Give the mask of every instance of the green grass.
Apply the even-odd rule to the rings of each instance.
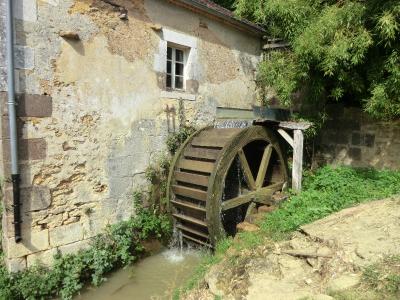
[[[238,253],[246,249],[252,249],[268,240],[281,240],[289,237],[291,233],[303,225],[317,220],[348,207],[364,202],[388,197],[395,194],[400,194],[400,171],[365,169],[358,169],[344,166],[338,167],[326,166],[313,173],[307,172],[304,177],[303,190],[298,194],[291,194],[288,200],[281,205],[278,209],[268,215],[260,225],[262,229],[258,232],[239,233],[235,239],[225,239],[218,244],[215,254],[206,256],[182,291],[187,291],[198,286],[210,266],[221,261],[227,249],[231,247]]]
[[[337,167],[327,166],[305,176],[303,191],[300,193],[291,195],[289,199],[281,205],[279,209],[271,213],[261,224],[262,231],[267,235],[274,239],[279,239],[299,228],[300,226],[317,220],[348,207],[364,202],[388,197],[388,196],[400,193],[400,171],[365,169],[358,169],[347,167]]]

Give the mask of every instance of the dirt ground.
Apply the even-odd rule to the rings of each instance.
[[[338,292],[352,288],[359,284],[363,267],[374,263],[389,255],[400,255],[400,197],[393,198],[372,202],[346,209],[313,223],[304,226],[287,241],[276,243],[267,242],[258,248],[237,253],[228,250],[227,257],[219,264],[212,267],[206,275],[204,284],[198,289],[185,296],[184,299],[214,299],[217,295],[224,299],[274,300],[309,299],[319,300],[326,299],[335,299],[327,295],[330,292]]]

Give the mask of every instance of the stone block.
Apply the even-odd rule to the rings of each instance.
[[[81,224],[79,223],[74,223],[68,225],[57,227],[52,229],[51,228],[49,233],[50,239],[50,245],[53,247],[60,246],[68,244],[79,241],[83,239],[83,228]]]
[[[41,138],[37,138],[35,139],[24,139],[20,140],[19,145],[19,156],[20,160],[36,160],[43,159],[46,157],[47,153],[47,143],[45,139]]]
[[[23,117],[52,117],[52,97],[46,95],[28,94],[20,94],[17,98],[18,104],[17,109],[18,107],[18,116]]]
[[[27,267],[31,267],[35,265],[39,265],[43,266],[48,267],[52,266],[54,261],[54,257],[57,253],[57,250],[58,249],[54,248],[52,249],[35,253],[27,256]]]
[[[373,134],[366,134],[364,138],[364,145],[368,147],[373,147],[375,143],[375,135]]]
[[[85,239],[91,238],[95,236],[104,232],[107,223],[106,222],[104,218],[96,218],[98,219],[93,218],[89,218],[85,220],[86,221],[82,224],[83,226],[83,234]]]
[[[0,67],[0,91],[4,91],[7,90],[7,77],[6,68],[4,67]]]
[[[128,156],[120,156],[122,157],[117,157],[109,159],[108,162],[108,169],[111,174],[111,176],[116,177],[122,177],[133,176],[135,169],[134,163],[135,161],[132,157]]]
[[[15,65],[16,69],[25,69],[32,70],[34,67],[34,49],[26,46],[21,46],[17,45],[16,47],[15,45]]]
[[[22,233],[22,241],[16,244],[14,238],[7,238],[5,244],[6,247],[5,252],[7,258],[18,258],[30,254],[38,252],[49,249],[49,233],[47,229],[39,231],[24,230]]]
[[[80,241],[62,246],[58,247],[59,252],[63,255],[71,254],[76,253],[81,250],[84,250],[90,248],[90,239],[85,240],[81,241]]]
[[[359,146],[361,145],[361,136],[359,132],[353,132],[352,135],[352,145]]]
[[[50,188],[43,186],[33,186],[26,188],[21,188],[21,198],[23,205],[23,211],[27,212],[28,211],[35,211],[47,209],[51,203],[51,199]]]
[[[353,148],[349,148],[348,154],[350,158],[351,158],[356,161],[360,161],[361,159],[361,150],[360,148],[356,148],[352,147]]]
[[[9,272],[18,272],[23,270],[26,269],[27,265],[27,261],[25,257],[22,257],[20,258],[6,259],[5,262],[6,267]]]
[[[132,188],[132,178],[126,177],[114,177],[112,173],[111,174],[110,172],[111,176],[109,180],[109,196],[112,198],[117,199],[125,196]]]
[[[7,115],[3,115],[1,118],[1,138],[7,141],[8,143],[9,139],[9,118]],[[24,124],[24,122],[20,119],[18,117],[16,124],[17,122],[17,131],[19,135],[20,136],[22,132]],[[9,143],[6,144],[9,146]]]
[[[332,142],[338,144],[348,144],[349,142],[349,133],[345,131],[338,131],[333,138]]]
[[[13,2],[14,6],[15,18],[25,21],[33,22],[37,21],[37,7],[36,0],[16,0],[14,1]]]

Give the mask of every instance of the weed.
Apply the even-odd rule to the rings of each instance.
[[[105,279],[105,274],[119,267],[125,266],[135,261],[145,253],[141,241],[152,238],[163,239],[169,239],[171,232],[171,225],[168,217],[156,214],[151,210],[139,206],[136,211],[137,215],[128,220],[107,227],[106,232],[98,236],[93,241],[90,249],[63,256],[56,254],[53,268],[49,269],[41,266],[35,266],[18,273],[8,273],[4,266],[0,266],[0,299],[44,299],[58,297],[65,299],[71,299],[73,295],[81,289],[85,283],[89,282],[98,287]],[[135,197],[140,197],[138,192]]]
[[[168,137],[167,142],[167,147],[171,154],[175,154],[175,153],[186,139],[195,132],[195,128],[192,126],[182,126],[177,132],[173,133]]]

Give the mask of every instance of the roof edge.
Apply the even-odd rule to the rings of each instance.
[[[266,32],[263,28],[249,21],[245,20],[241,20],[223,13],[217,10],[211,8],[206,5],[199,2],[195,0],[170,0],[168,1],[177,5],[198,10],[202,12],[207,15],[215,17],[234,27],[248,32],[260,37],[264,36]]]

